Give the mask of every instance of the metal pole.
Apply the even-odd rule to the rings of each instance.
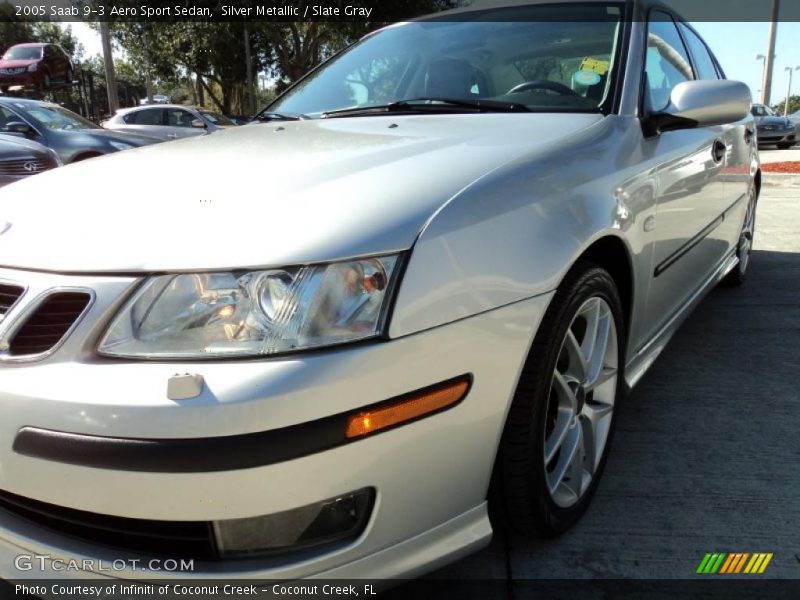
[[[784,109],[784,117],[788,116],[788,111],[789,101],[791,94],[792,81],[793,71],[792,67],[786,67],[786,69],[789,73],[789,79]]]
[[[108,22],[104,21],[99,22],[105,67],[106,83],[109,108],[109,112],[113,115],[119,108],[119,103],[117,91],[115,72],[112,52]]]
[[[762,104],[769,106],[770,100],[775,53],[775,44],[776,40],[779,9],[779,0],[773,0],[771,12],[768,45],[766,56],[763,82],[762,89]]]
[[[255,99],[251,53],[249,31],[247,23],[246,21],[244,24],[244,43],[245,49],[246,71],[249,116],[255,115]]]

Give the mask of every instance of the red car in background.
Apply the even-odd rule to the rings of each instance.
[[[55,44],[37,43],[25,43],[10,47],[5,53],[0,61],[0,88],[4,91],[12,86],[21,85],[27,87],[32,87],[41,91],[49,89],[54,82],[67,83],[73,81],[73,66],[69,54],[60,46]]]

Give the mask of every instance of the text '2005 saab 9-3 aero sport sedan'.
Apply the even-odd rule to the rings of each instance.
[[[35,576],[14,563],[25,552],[93,562],[125,557],[189,557],[195,560],[193,575],[281,579],[413,576],[478,549],[491,539],[490,509],[518,533],[536,536],[566,531],[585,511],[600,481],[614,430],[615,410],[625,391],[639,380],[689,310],[719,281],[741,283],[748,267],[760,175],[749,89],[726,76],[696,31],[657,3],[564,2],[461,12],[395,25],[369,35],[291,87],[248,126],[72,165],[10,186],[0,194],[0,571],[7,577]],[[174,179],[173,172],[238,172],[235,179]],[[52,190],[82,190],[51,202]],[[104,191],[119,180],[112,209]],[[114,577],[143,577],[140,571],[120,569]]]

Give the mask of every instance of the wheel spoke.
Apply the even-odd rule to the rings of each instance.
[[[585,384],[588,390],[597,386],[597,380],[603,375],[608,347],[611,325],[611,319],[609,313],[598,318],[596,329],[595,343],[593,345],[593,352],[590,356],[589,361],[589,371],[587,375]]]
[[[575,495],[576,499],[579,499],[582,493],[582,487],[584,471],[585,443],[584,432],[584,428],[579,422],[575,428],[578,432],[575,445],[570,457],[568,469],[569,478],[568,481],[564,481],[565,486]]]
[[[575,454],[578,452],[582,437],[579,427],[575,426],[574,421],[571,421],[566,441],[562,448],[558,463],[548,477],[548,483],[551,493],[554,493],[564,481],[574,460]]]
[[[587,368],[585,375],[588,375],[588,371],[591,367],[591,363],[598,343],[598,339],[601,329],[601,303],[599,298],[592,298],[585,306],[581,313],[584,317],[586,321],[586,329],[581,347],[582,352]]]
[[[573,414],[571,410],[565,408],[559,407],[555,424],[552,433],[545,443],[545,466],[549,465],[563,444],[568,432],[569,432]]]
[[[569,329],[565,338],[564,345],[567,351],[569,360],[569,365],[567,372],[579,381],[584,380],[588,372],[589,367],[588,362],[583,353],[581,346],[572,330]]]
[[[586,456],[586,464],[591,475],[593,475],[596,469],[605,444],[608,429],[606,421],[611,418],[613,411],[613,405],[604,403],[587,403],[584,407],[580,419],[584,429],[585,446]]]
[[[587,383],[586,388],[587,392],[598,388],[610,380],[617,376],[618,368],[604,366],[593,380]]]
[[[556,370],[553,376],[553,388],[556,393],[559,400],[558,404],[559,408],[568,408],[572,414],[576,414],[578,410],[578,401],[573,390],[569,385],[567,381],[567,377]]]

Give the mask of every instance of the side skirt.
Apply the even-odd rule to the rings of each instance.
[[[641,379],[663,350],[675,332],[704,297],[730,272],[736,267],[739,261],[734,247],[712,273],[687,299],[684,303],[633,357],[628,362],[626,366],[626,383],[629,389],[634,387]]]

